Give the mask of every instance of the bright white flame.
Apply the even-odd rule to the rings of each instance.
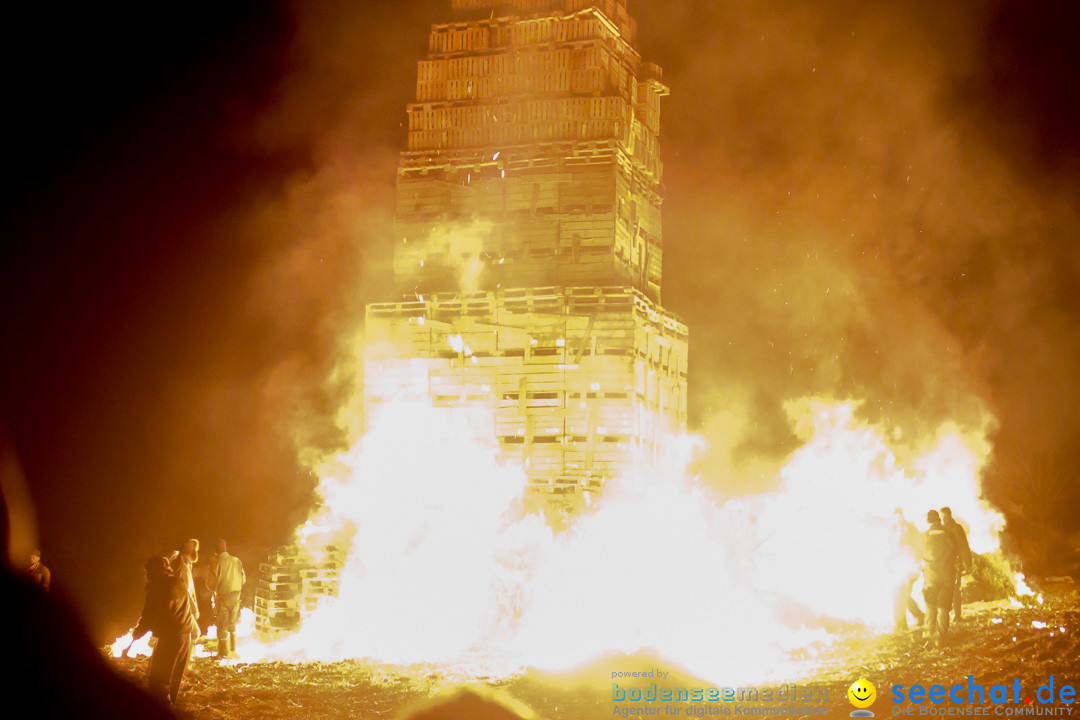
[[[969,527],[973,550],[987,549],[1001,526],[1001,517],[979,499],[978,473],[989,450],[980,434],[945,425],[922,447],[904,449],[914,460],[902,464],[884,432],[856,421],[854,404],[806,400],[787,405],[802,444],[782,469],[776,491],[721,501],[683,471],[693,443],[675,438],[663,444],[673,453],[656,464],[639,463],[636,474],[613,481],[603,497],[557,534],[537,515],[522,511],[526,478],[521,468],[499,464],[493,443],[492,416],[480,410],[442,409],[404,402],[387,404],[362,441],[320,468],[322,505],[296,536],[310,551],[332,543],[348,551],[337,597],[326,597],[295,634],[268,648],[248,644],[247,656],[330,660],[360,657],[401,666],[433,664],[467,674],[505,675],[527,666],[563,671],[609,653],[649,650],[709,681],[748,683],[796,673],[786,658],[792,649],[805,648],[810,656],[831,637],[822,629],[827,619],[880,629],[891,627],[893,589],[898,577],[917,568],[913,556],[901,547],[894,509],[919,522],[927,509],[949,505]]]
[[[539,516],[512,517],[527,480],[521,470],[496,463],[494,448],[480,445],[468,416],[460,412],[405,404],[392,406],[363,442],[328,466],[320,490],[325,500],[312,525],[323,530],[322,540],[339,539],[343,530],[351,550],[337,598],[327,598],[319,610],[305,620],[302,631],[273,647],[273,655],[325,659],[366,657],[399,664],[453,662],[467,655],[500,618],[500,608],[512,602],[522,557],[549,542],[552,533]]]
[[[454,335],[450,335],[447,339],[449,344],[454,351],[468,356],[472,356],[472,350],[460,334],[456,334]]]
[[[1016,589],[1016,595],[1019,597],[1030,596],[1034,596],[1035,592],[1027,585],[1024,574],[1020,572],[1014,573],[1014,582]]]

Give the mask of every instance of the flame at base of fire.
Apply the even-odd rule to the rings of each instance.
[[[245,607],[241,609],[240,618],[237,624],[237,650],[236,657],[231,659],[232,663],[258,661],[264,654],[264,646],[255,637],[254,633],[256,617],[253,609]],[[119,658],[125,655],[132,658],[147,657],[152,655],[155,643],[154,636],[148,632],[137,640],[133,640],[133,629],[118,638],[105,649],[106,654],[114,658]],[[192,657],[210,657],[216,654],[216,646],[213,652],[207,646],[207,641],[212,640],[216,641],[216,627],[211,625],[206,636],[195,643],[192,652]]]
[[[902,547],[894,509],[919,525],[927,509],[949,505],[968,528],[973,551],[993,550],[1003,520],[980,499],[979,473],[989,451],[982,432],[942,426],[923,447],[904,447],[905,466],[881,430],[856,421],[854,404],[809,399],[789,404],[788,411],[803,443],[780,472],[777,490],[723,501],[685,472],[688,442],[672,438],[673,454],[610,483],[604,497],[557,534],[537,515],[523,512],[526,478],[521,468],[499,464],[495,447],[478,439],[491,421],[482,415],[406,403],[395,404],[351,450],[330,460],[320,469],[322,505],[297,535],[313,551],[332,542],[349,550],[338,593],[304,616],[300,631],[270,646],[251,646],[247,657],[304,660],[362,659],[401,666],[434,666],[472,676],[506,676],[527,666],[559,672],[612,653],[651,652],[708,681],[751,683],[791,675],[790,651],[831,641],[825,627],[845,623],[881,631],[892,627],[896,579],[919,568],[911,549]]]
[[[233,664],[275,659],[295,661],[355,659],[460,678],[512,676],[526,667],[560,673],[605,656],[646,652],[707,681],[749,684],[800,675],[791,653],[802,648],[812,656],[838,625],[880,631],[892,628],[894,594],[902,578],[919,570],[913,548],[903,546],[895,509],[920,526],[926,510],[948,505],[968,527],[972,550],[980,553],[995,550],[1003,519],[980,498],[979,473],[990,451],[982,433],[943,425],[922,447],[904,447],[905,465],[882,431],[856,420],[854,404],[810,399],[788,404],[789,414],[803,444],[782,467],[774,491],[723,500],[684,470],[698,440],[672,437],[667,456],[609,484],[604,496],[556,533],[539,514],[525,511],[526,477],[521,467],[500,464],[495,446],[481,440],[491,421],[482,413],[394,403],[358,444],[320,467],[322,504],[297,534],[298,543],[314,556],[332,543],[348,550],[337,597],[328,597],[303,616],[300,631],[267,645],[253,636],[254,613],[243,609]],[[148,636],[131,645],[130,656],[150,655]],[[130,632],[109,648],[115,658],[132,642]]]

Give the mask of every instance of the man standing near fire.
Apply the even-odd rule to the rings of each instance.
[[[182,577],[165,557],[151,556],[146,563],[146,597],[140,618],[132,633],[132,642],[150,632],[157,638],[149,666],[149,689],[151,694],[175,705],[181,683],[190,658],[192,647],[191,627],[194,622],[193,616],[195,605]],[[130,645],[123,652],[125,658]]]
[[[922,557],[924,581],[923,595],[927,610],[927,638],[941,648],[949,628],[949,613],[952,600],[952,590],[955,580],[956,550],[952,536],[943,526],[938,510],[930,510],[927,514],[928,530],[922,535]]]
[[[961,618],[962,603],[961,590],[962,578],[965,573],[970,573],[972,569],[972,556],[968,542],[966,533],[963,528],[953,517],[950,507],[942,507],[940,512],[945,530],[951,535],[956,551],[956,555],[951,608],[953,612],[953,621],[958,622]]]
[[[41,551],[34,549],[31,554],[27,573],[31,580],[45,592],[49,592],[51,581],[51,573],[48,568],[41,563]]]
[[[206,579],[207,588],[212,592],[216,617],[218,644],[217,656],[220,660],[235,654],[236,644],[236,624],[239,617],[241,588],[247,580],[242,563],[238,558],[227,553],[227,541],[219,538],[217,546],[217,553],[211,562]]]
[[[173,558],[174,572],[187,589],[192,604],[192,643],[201,635],[198,622],[199,615],[198,604],[194,581],[194,566],[198,560],[198,553],[200,545],[197,539],[191,538],[185,542],[179,555]]]
[[[918,578],[918,560],[920,536],[916,527],[905,519],[902,508],[896,508],[894,515],[894,529],[899,545],[896,561],[897,585],[894,597],[894,608],[895,630],[899,632],[908,629],[907,616],[909,612],[915,620],[917,628],[923,626],[925,619],[924,613],[912,596],[913,587]]]

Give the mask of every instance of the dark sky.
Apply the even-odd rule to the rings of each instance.
[[[6,22],[17,39],[2,50],[8,147],[2,233],[2,420],[36,506],[45,561],[102,638],[134,621],[141,598],[141,560],[195,535],[207,543],[224,534],[249,566],[283,541],[306,513],[314,480],[302,466],[300,448],[332,449],[342,438],[333,415],[352,387],[331,371],[352,352],[364,302],[389,297],[386,270],[396,154],[404,145],[404,113],[430,23],[449,17],[447,0],[364,3],[327,0],[295,4],[193,2],[162,9],[18,7]],[[665,303],[691,326],[691,417],[718,448],[701,469],[713,483],[746,461],[781,460],[794,444],[781,403],[809,392],[864,399],[863,417],[918,437],[945,420],[991,425],[995,451],[986,491],[1007,509],[1017,547],[1035,528],[1074,532],[1075,468],[1080,460],[1080,78],[1077,10],[1068,2],[983,2],[954,7],[928,2],[632,2],[643,56],[661,64],[672,93],[663,107]]]

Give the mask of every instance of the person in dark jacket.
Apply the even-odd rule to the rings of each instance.
[[[952,600],[956,558],[956,549],[951,535],[943,526],[937,510],[930,510],[927,514],[928,529],[922,536],[922,558],[924,582],[923,595],[927,610],[927,637],[941,648],[949,628],[949,612]]]
[[[172,570],[167,559],[159,556],[153,556],[148,559],[145,567],[147,578],[146,598],[140,619],[132,634],[135,640],[150,632],[158,639],[150,661],[148,686],[151,694],[174,704],[190,657],[192,646],[191,628],[195,621],[191,598],[185,580]]]
[[[955,520],[949,507],[942,507],[940,511],[944,528],[951,535],[956,551],[956,555],[952,599],[951,605],[954,623],[960,621],[962,613],[962,603],[961,590],[962,578],[965,573],[970,573],[972,568],[972,557],[966,533],[962,526]]]

